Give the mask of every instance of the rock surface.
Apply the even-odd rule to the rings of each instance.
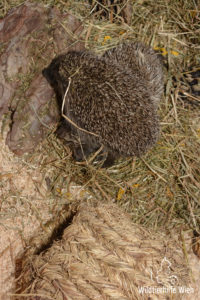
[[[0,120],[5,113],[10,112],[11,123],[10,130],[7,137],[7,144],[12,151],[18,155],[32,151],[35,147],[47,134],[49,130],[59,119],[59,113],[53,90],[41,73],[43,68],[48,65],[53,58],[60,53],[75,49],[80,50],[84,49],[84,43],[79,39],[83,29],[79,20],[69,13],[62,14],[56,9],[27,1],[23,4],[12,10],[5,18],[0,21],[0,39],[3,43],[1,48],[0,57]]]

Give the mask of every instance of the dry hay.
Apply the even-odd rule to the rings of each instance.
[[[132,1],[130,0],[102,0],[89,0],[93,14],[93,16],[97,17],[101,19],[102,18],[109,20],[111,23],[114,22],[119,23],[124,22],[130,25],[131,23],[133,8]]]
[[[30,255],[30,249],[23,256],[21,264],[22,271],[18,281],[18,292],[21,296],[13,299],[30,299],[34,300],[55,299],[123,299],[149,299],[149,293],[153,299],[168,299],[170,294],[175,299],[180,299],[179,287],[186,287],[190,290],[189,295],[197,299],[200,292],[198,284],[194,285],[183,250],[183,242],[176,237],[170,237],[163,233],[157,233],[150,231],[139,225],[133,224],[129,216],[119,209],[116,204],[103,204],[93,200],[92,202],[83,203],[78,206],[72,217],[71,223],[64,231],[60,238],[46,249],[37,255]],[[160,288],[160,291],[142,293],[139,288],[145,288],[149,289]],[[187,299],[184,291],[182,299]]]
[[[76,163],[72,160],[70,151],[61,144],[52,133],[36,148],[34,153],[20,158],[14,157],[4,145],[5,139],[1,139],[1,208],[0,223],[1,227],[0,270],[1,274],[0,283],[0,290],[8,292],[13,286],[13,280],[15,265],[15,258],[28,246],[27,242],[38,232],[41,236],[45,232],[46,243],[55,225],[48,227],[49,223],[53,222],[65,207],[74,201],[74,191],[70,187],[76,183],[74,188],[82,196],[93,196],[99,200],[115,201],[127,211],[135,223],[144,225],[159,231],[166,229],[184,230],[195,229],[198,237],[200,226],[200,207],[199,203],[200,193],[200,175],[199,171],[200,149],[200,143],[199,108],[190,104],[200,99],[188,93],[189,104],[182,100],[181,93],[183,89],[180,79],[192,66],[199,70],[200,60],[199,52],[200,36],[199,20],[200,15],[198,2],[190,0],[172,1],[134,1],[133,6],[132,23],[128,25],[124,23],[116,24],[94,17],[91,12],[91,6],[85,1],[54,1],[46,0],[42,2],[48,5],[55,5],[63,11],[69,11],[74,14],[83,22],[85,29],[84,34],[85,46],[99,54],[113,47],[118,43],[124,40],[140,40],[160,51],[167,65],[165,69],[165,93],[160,106],[160,113],[162,132],[160,139],[155,147],[141,159],[134,159],[120,160],[112,167],[108,169],[102,169],[89,163],[83,164]],[[11,8],[24,1],[18,0],[3,1],[0,5],[0,16],[4,16]],[[0,53],[4,50],[1,44]],[[9,299],[7,294],[3,299]],[[176,77],[176,85],[173,83]],[[187,261],[191,261],[190,255]]]
[[[68,8],[81,19],[85,27],[85,46],[99,54],[125,40],[140,40],[151,45],[161,53],[167,65],[165,69],[165,93],[160,106],[160,114],[162,130],[160,139],[155,147],[141,159],[131,159],[118,161],[115,166],[107,170],[103,170],[90,164],[75,164],[71,161],[65,162],[63,166],[63,172],[58,172],[62,182],[56,181],[62,193],[63,187],[62,178],[68,174],[71,178],[75,177],[77,182],[85,187],[96,197],[101,198],[114,199],[130,213],[134,221],[154,227],[172,227],[185,224],[198,231],[200,214],[199,200],[200,196],[200,180],[199,167],[200,147],[199,106],[194,106],[190,103],[200,100],[188,92],[189,105],[183,101],[181,95],[183,88],[180,79],[192,66],[198,71],[200,66],[199,47],[200,39],[199,30],[199,13],[197,4],[193,1],[161,1],[155,5],[154,1],[139,1],[133,3],[133,16],[131,26],[124,23],[118,24],[112,24],[108,21],[95,18],[91,13],[91,8],[86,1],[73,2],[69,1],[67,5],[63,4],[62,9]],[[174,86],[174,77],[177,81]]]

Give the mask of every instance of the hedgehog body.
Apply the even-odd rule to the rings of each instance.
[[[80,160],[97,150],[102,144],[111,161],[118,156],[140,156],[153,146],[157,139],[159,134],[159,122],[157,114],[157,107],[162,91],[162,72],[155,53],[147,47],[138,46],[131,52],[132,47],[127,45],[122,45],[107,52],[103,57],[99,57],[87,51],[81,52],[69,52],[54,59],[50,65],[44,72],[45,77],[47,77],[56,90],[58,97],[63,98],[69,84],[65,105],[65,115],[79,127],[79,129],[70,123],[66,121],[63,131],[67,137],[68,141],[74,141],[75,147],[74,155],[76,159]],[[87,130],[87,133],[82,131],[82,129]],[[142,48],[141,53],[139,49]]]
[[[125,42],[114,48],[110,50],[105,52],[104,57],[115,62],[115,63],[119,64],[125,68],[129,68],[134,74],[139,74],[140,80],[146,83],[146,87],[148,90],[149,95],[152,101],[156,107],[158,106],[163,93],[163,76],[162,65],[161,60],[155,51],[151,48],[145,45],[140,42],[130,43],[132,42]]]

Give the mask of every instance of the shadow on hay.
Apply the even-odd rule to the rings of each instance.
[[[17,284],[16,289],[17,293],[21,292],[26,284],[26,282],[21,282],[19,278],[20,278],[22,273],[27,272],[23,269],[28,267],[32,264],[31,263],[30,257],[37,256],[41,254],[41,253],[45,253],[48,249],[52,247],[53,243],[62,239],[63,233],[66,228],[72,224],[74,216],[78,213],[76,208],[71,210],[67,207],[65,209],[66,213],[64,213],[68,217],[62,216],[58,216],[55,220],[48,222],[43,226],[49,229],[48,230],[44,230],[37,235],[33,237],[28,243],[27,248],[23,254],[15,260],[15,276]],[[27,278],[27,282],[30,280]],[[27,263],[28,260],[28,265]],[[34,269],[33,272],[34,274]]]

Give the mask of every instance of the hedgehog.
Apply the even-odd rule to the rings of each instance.
[[[159,121],[157,113],[157,107],[163,90],[161,64],[154,51],[147,47],[139,43],[134,44],[132,43],[118,46],[112,50],[108,51],[101,57],[94,54],[87,50],[79,52],[75,51],[71,51],[65,54],[62,54],[55,58],[47,68],[43,70],[43,74],[49,82],[54,88],[60,103],[65,96],[65,103],[64,112],[70,121],[64,120],[58,131],[61,137],[64,137],[67,142],[73,145],[73,156],[78,162],[87,159],[90,154],[102,147],[101,154],[104,160],[103,166],[111,166],[116,158],[135,156],[139,157],[145,153],[156,143],[159,135]]]
[[[163,93],[163,82],[162,59],[152,48],[147,46],[140,42],[125,42],[110,50],[106,51],[103,56],[110,60],[114,61],[114,62],[119,64],[125,68],[130,68],[133,73],[137,73],[141,75],[141,80],[145,80],[146,82],[150,97],[156,107],[158,107],[161,98]]]

